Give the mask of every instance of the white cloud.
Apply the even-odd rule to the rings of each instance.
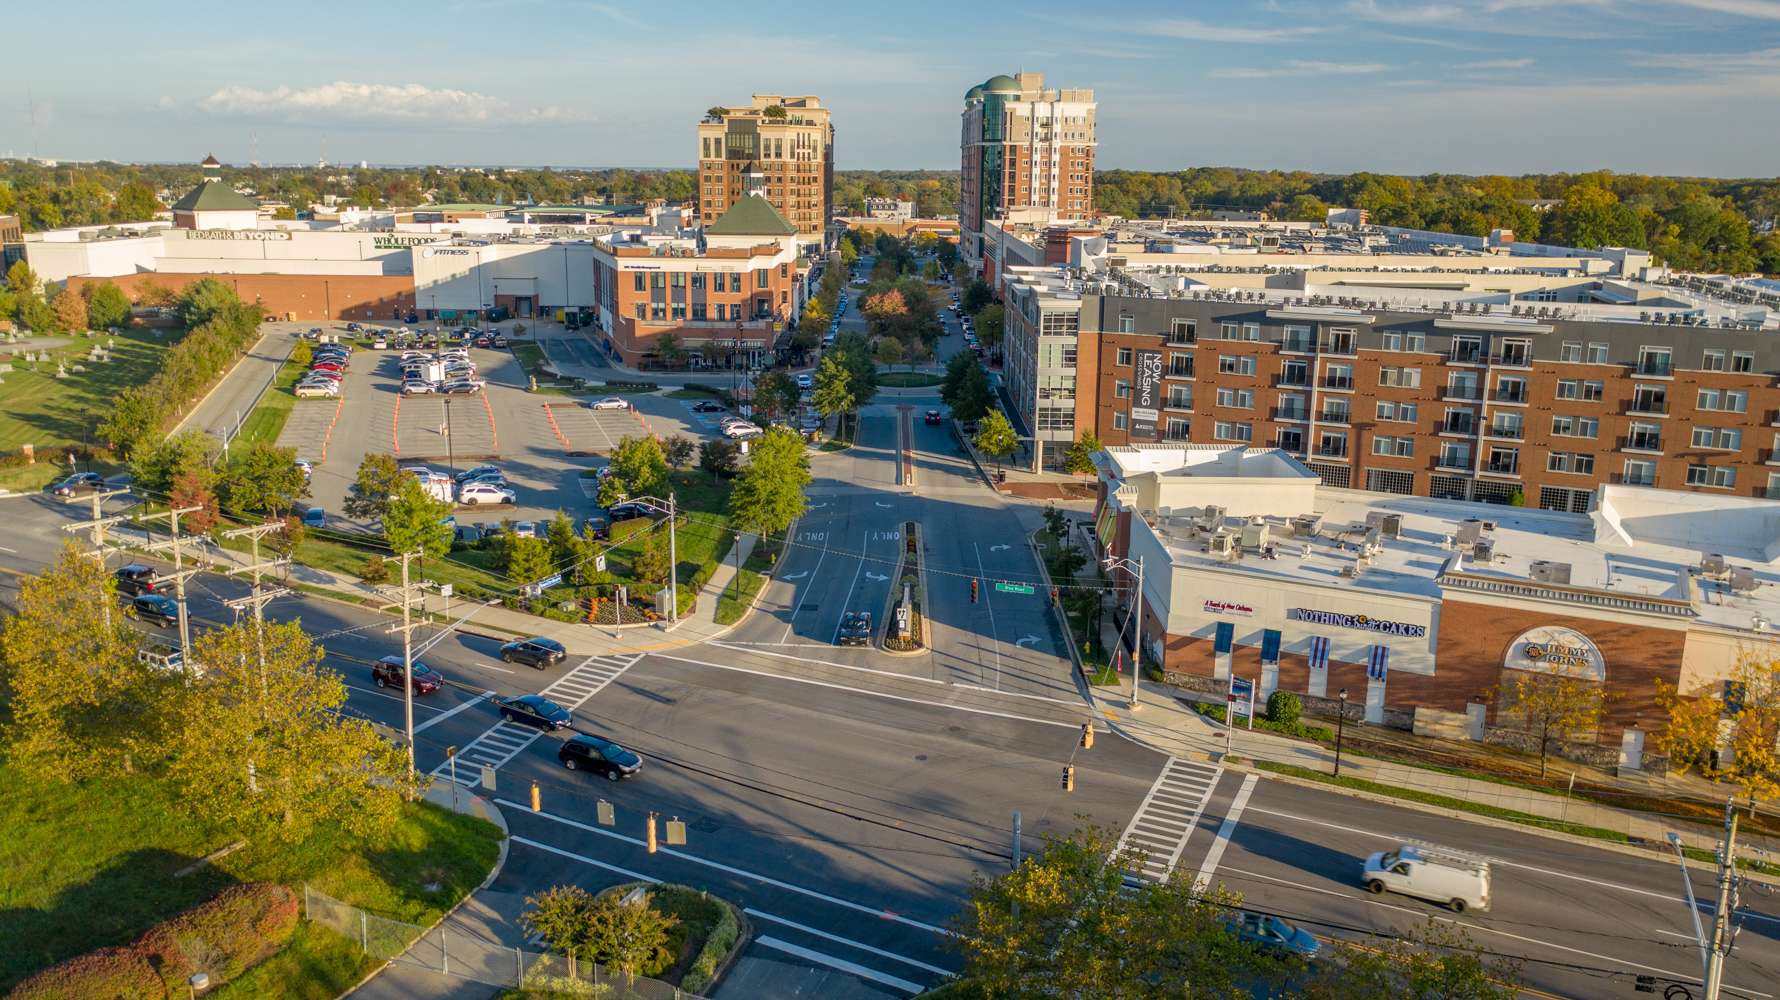
[[[1277,66],[1269,67],[1239,67],[1213,70],[1210,75],[1214,77],[1234,79],[1262,79],[1293,76],[1363,75],[1385,72],[1392,67],[1381,63],[1342,63],[1321,61],[1292,60]]]
[[[1265,28],[1254,28],[1231,25],[1211,24],[1199,20],[1175,18],[1156,22],[1133,22],[1130,27],[1134,31],[1192,41],[1250,44],[1268,44],[1298,40],[1317,33],[1320,29],[1308,26]]]
[[[1535,61],[1528,56],[1518,58],[1506,58],[1476,61],[1455,64],[1454,69],[1476,71],[1507,70],[1523,69],[1532,65]]]
[[[471,91],[446,88],[432,88],[416,83],[397,85],[340,81],[304,88],[281,86],[265,90],[243,85],[228,85],[197,101],[199,109],[216,114],[297,121],[323,120],[425,124],[557,123],[585,117],[560,107],[516,108],[502,98]]]
[[[1344,9],[1350,15],[1372,21],[1401,25],[1427,25],[1447,23],[1458,19],[1466,13],[1462,8],[1452,4],[1436,3],[1417,5],[1381,7],[1375,0],[1349,0]]]
[[[1780,0],[1669,0],[1671,2],[1685,7],[1757,19],[1780,20]]]

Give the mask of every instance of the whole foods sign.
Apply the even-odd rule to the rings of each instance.
[[[1424,638],[1427,633],[1427,627],[1423,625],[1377,619],[1364,614],[1351,614],[1304,608],[1293,608],[1290,617],[1312,624],[1339,627],[1367,631],[1405,638]]]
[[[1504,667],[1600,682],[1605,680],[1605,662],[1599,648],[1585,635],[1576,630],[1560,626],[1541,626],[1526,631],[1512,641],[1504,658]]]

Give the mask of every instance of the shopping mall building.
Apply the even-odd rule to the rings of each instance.
[[[1779,619],[1780,552],[1780,501],[1603,485],[1587,514],[1329,488],[1294,456],[1276,449],[1182,444],[1113,446],[1096,456],[1100,487],[1094,529],[1099,555],[1141,562],[1144,654],[1181,687],[1213,695],[1226,692],[1232,676],[1255,681],[1260,699],[1275,690],[1297,692],[1311,708],[1333,712],[1345,692],[1350,718],[1452,737],[1517,742],[1514,733],[1497,725],[1516,672],[1560,674],[1602,686],[1608,709],[1588,757],[1624,768],[1661,767],[1660,759],[1647,759],[1646,736],[1665,722],[1655,702],[1659,680],[1691,692],[1724,682],[1742,656],[1780,656],[1771,624]],[[1135,574],[1119,570],[1114,578],[1129,587]],[[1124,620],[1127,646],[1136,629]]]

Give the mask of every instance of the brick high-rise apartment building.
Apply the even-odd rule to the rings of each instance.
[[[821,244],[833,205],[833,129],[830,113],[816,97],[755,94],[750,105],[742,107],[713,107],[699,125],[698,221],[709,226],[751,191],[749,175],[758,175],[759,193],[787,220],[797,227],[801,240]]]
[[[1771,328],[1484,313],[1461,309],[1315,305],[1253,293],[1240,300],[1150,295],[1082,294],[1074,355],[1074,433],[1093,429],[1108,446],[1167,441],[1280,448],[1305,462],[1327,485],[1444,498],[1506,502],[1518,492],[1528,506],[1586,512],[1598,484],[1626,484],[1750,497],[1780,498],[1780,351]]]
[[[960,202],[961,254],[971,263],[981,262],[983,222],[1032,209],[1049,210],[1061,218],[1082,218],[1091,212],[1097,106],[1091,89],[1046,89],[1040,72],[1020,72],[1014,77],[999,74],[968,91],[962,112]]]

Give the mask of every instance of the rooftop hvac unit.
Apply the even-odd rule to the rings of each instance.
[[[1711,554],[1702,557],[1699,567],[1700,574],[1705,576],[1714,578],[1723,577],[1729,571],[1725,558],[1722,554]]]
[[[1566,585],[1570,583],[1572,566],[1568,563],[1562,563],[1546,560],[1536,560],[1530,564],[1530,576],[1533,581],[1548,584]]]
[[[1484,538],[1472,543],[1471,552],[1473,562],[1486,564],[1492,562],[1494,551],[1494,543],[1492,539]]]
[[[1217,505],[1207,505],[1202,508],[1200,518],[1201,522],[1210,529],[1214,530],[1222,525],[1227,515],[1227,508]]]
[[[1768,632],[1770,627],[1770,622],[1768,618],[1762,615],[1756,615],[1752,617],[1751,626],[1754,631],[1759,632]]]
[[[1734,592],[1743,593],[1752,592],[1760,586],[1760,582],[1751,570],[1736,568],[1730,572],[1730,587]]]
[[[1455,543],[1462,548],[1472,545],[1481,539],[1484,531],[1484,522],[1478,519],[1472,518],[1459,521],[1455,535]]]
[[[1314,538],[1319,534],[1323,520],[1322,515],[1313,514],[1297,515],[1290,520],[1294,537],[1305,538]]]
[[[1383,537],[1395,539],[1400,537],[1402,524],[1402,514],[1373,511],[1366,514],[1366,524],[1370,527],[1379,528]]]
[[[1271,541],[1271,531],[1270,526],[1264,519],[1256,518],[1243,526],[1241,534],[1241,544],[1244,549],[1258,550],[1266,547]]]
[[[1229,556],[1235,549],[1235,536],[1227,532],[1218,532],[1208,537],[1206,551],[1212,555]]]

